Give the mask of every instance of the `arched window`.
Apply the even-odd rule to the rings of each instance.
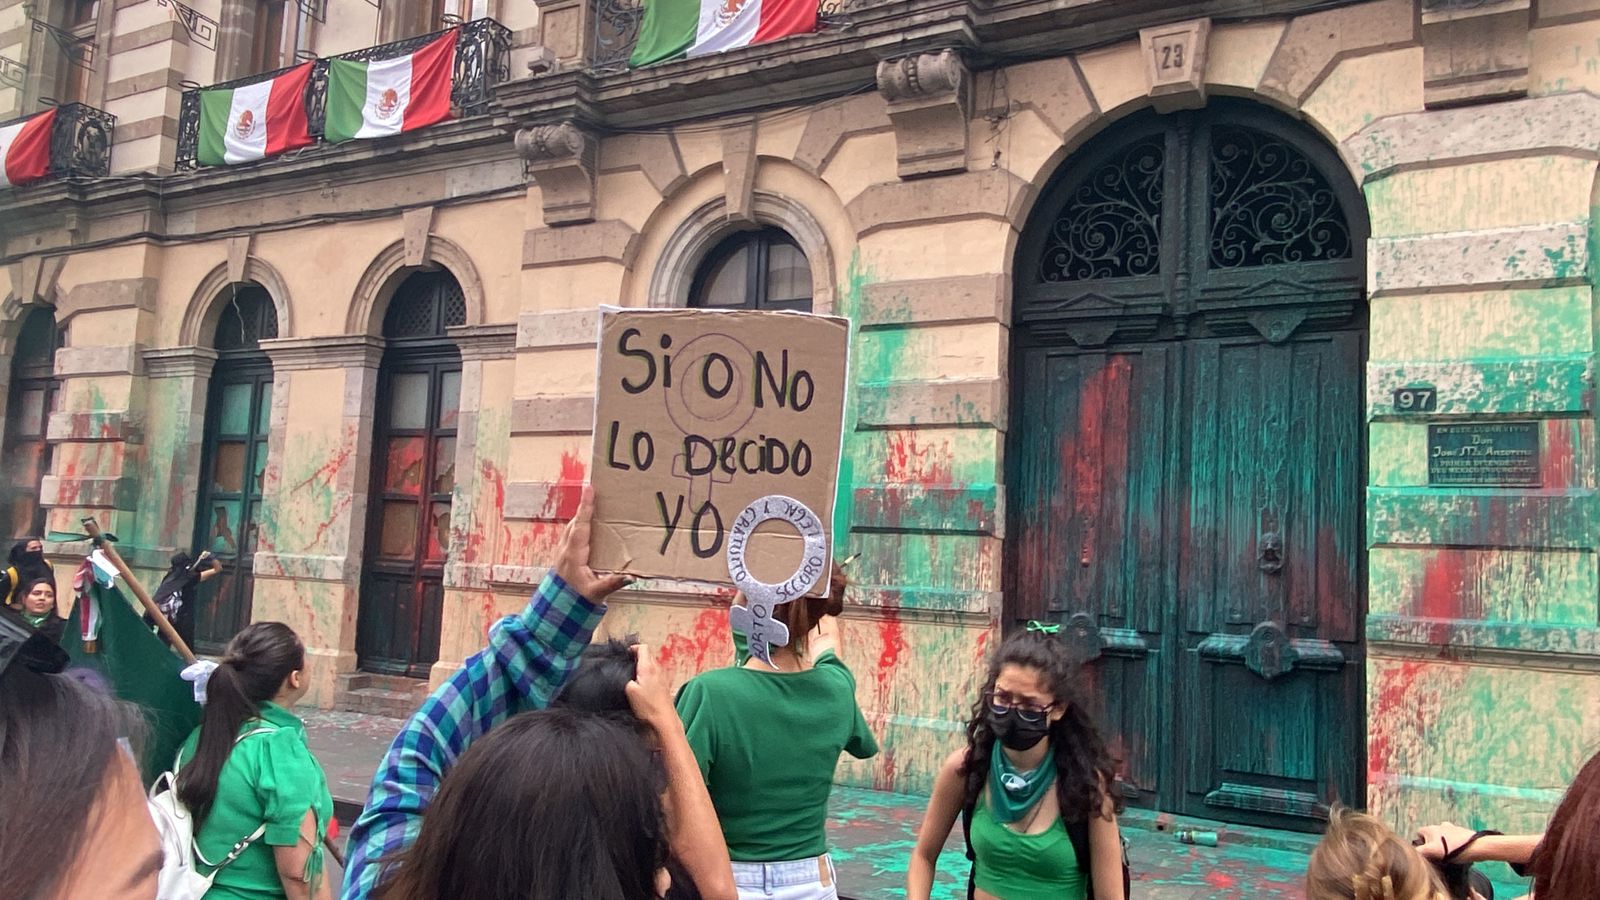
[[[5,422],[3,463],[0,467],[0,498],[9,535],[16,537],[43,534],[45,513],[39,502],[42,477],[49,471],[51,450],[46,440],[47,420],[55,406],[59,385],[53,373],[55,352],[62,344],[64,336],[56,326],[53,309],[37,306],[28,312],[16,339]]]
[[[278,338],[277,310],[267,290],[257,283],[244,282],[226,285],[212,303],[221,307],[210,345],[219,353],[209,388],[196,521],[195,549],[210,551],[224,563],[224,575],[208,583],[207,590],[213,592],[193,609],[181,611],[180,630],[188,635],[191,628],[201,650],[218,653],[251,619],[253,588],[253,556],[261,511],[270,426],[273,374],[270,362],[259,346],[262,340]]]
[[[358,664],[366,671],[423,678],[438,655],[443,593],[442,576],[449,541],[462,368],[459,351],[447,336],[447,329],[466,324],[467,312],[463,289],[450,271],[414,271],[397,287],[384,317],[383,335],[387,341],[379,377],[364,575],[358,617],[357,642]]]
[[[756,230],[734,233],[712,249],[700,265],[691,288],[689,302],[692,307],[712,309],[752,309],[812,311],[812,273],[806,256],[794,239],[782,229],[767,227]]]

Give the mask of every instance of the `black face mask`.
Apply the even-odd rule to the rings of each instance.
[[[1036,722],[1027,722],[1022,720],[1015,710],[1008,710],[1003,713],[989,712],[989,726],[1005,748],[1018,752],[1028,750],[1047,737],[1050,725],[1048,718],[1042,718]]]
[[[24,551],[21,559],[25,562],[38,564],[44,562],[44,554],[42,550],[37,550],[33,551]]]

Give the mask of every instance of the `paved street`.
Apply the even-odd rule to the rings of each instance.
[[[1312,840],[1303,835],[1252,829],[1223,829],[1221,847],[1209,848],[1179,844],[1171,835],[1175,821],[1136,811],[1124,817],[1134,881],[1134,896],[1140,900],[1274,900],[1304,897],[1299,883]],[[841,787],[835,790],[829,830],[846,897],[852,900],[886,900],[903,897],[904,874],[923,809],[924,798]],[[375,767],[400,724],[399,719],[306,709],[298,711],[306,722],[312,747],[325,767],[339,812],[346,828],[360,806]],[[941,874],[934,900],[958,900],[965,897],[966,864],[958,831],[954,832],[941,859]],[[1507,879],[1497,896],[1515,899],[1521,892],[1507,869],[1490,874]]]

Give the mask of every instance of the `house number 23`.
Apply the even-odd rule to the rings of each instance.
[[[1154,50],[1157,57],[1157,66],[1160,71],[1182,70],[1185,64],[1186,50],[1185,42],[1173,41],[1156,46]]]

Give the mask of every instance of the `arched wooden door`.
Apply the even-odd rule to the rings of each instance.
[[[214,654],[222,653],[233,636],[252,620],[253,566],[269,438],[273,376],[271,364],[258,342],[279,337],[276,309],[266,290],[257,284],[241,283],[225,288],[213,345],[218,354],[209,386],[194,547],[209,551],[223,563],[223,574],[199,587],[194,615],[197,650]]]
[[[1053,619],[1087,660],[1105,725],[1124,764],[1128,799],[1137,805],[1232,821],[1314,830],[1327,802],[1363,803],[1364,429],[1363,205],[1331,150],[1292,123],[1243,103],[1216,103],[1201,112],[1133,117],[1072,157],[1044,192],[1018,251],[1014,327],[1016,410],[1010,455],[1013,492],[1011,620]]]
[[[387,343],[380,370],[364,571],[357,630],[358,665],[365,671],[422,678],[438,657],[443,603],[443,576],[455,479],[455,454],[462,366],[459,350],[446,336],[446,328],[465,324],[466,305],[462,290],[452,274],[442,270],[413,273],[398,287],[387,312],[383,329]]]

